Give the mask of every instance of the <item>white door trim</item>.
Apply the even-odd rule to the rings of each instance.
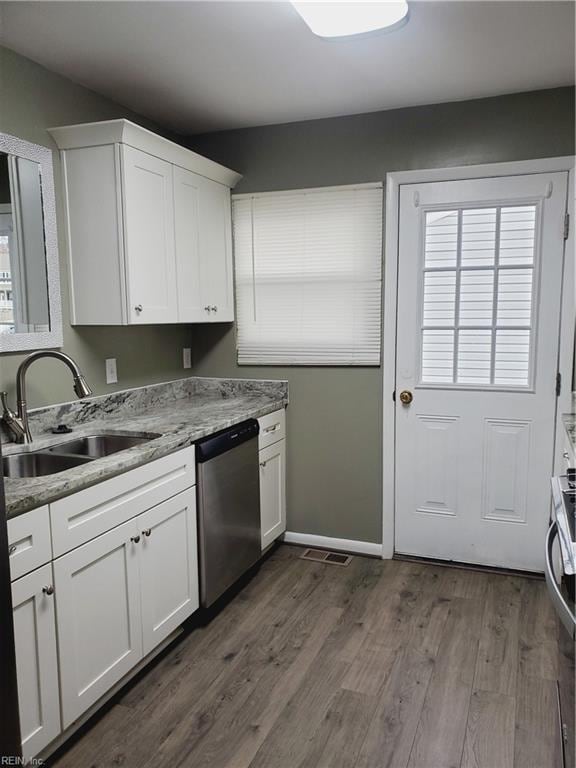
[[[389,559],[394,555],[395,485],[395,406],[392,397],[395,387],[396,375],[397,293],[399,242],[399,194],[401,185],[419,183],[520,175],[561,171],[569,171],[569,210],[573,210],[575,156],[567,156],[534,160],[395,172],[386,174],[386,207],[385,222],[383,308],[383,347],[382,364],[383,386],[383,453],[382,546],[382,559]],[[574,325],[576,318],[573,296],[570,286],[574,286],[575,274],[574,260],[565,258],[564,263],[560,339],[559,368],[563,383],[561,396],[557,399],[556,412],[557,427],[559,416],[563,413],[571,410],[572,350]],[[563,437],[561,430],[557,428],[555,442],[555,465],[558,469],[561,465]],[[565,254],[574,250],[574,229],[576,222],[572,221],[569,240],[565,242]]]

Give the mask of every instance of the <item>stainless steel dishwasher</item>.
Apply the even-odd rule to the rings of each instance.
[[[200,562],[200,585],[202,606],[209,606],[257,562],[261,554],[258,443],[259,426],[257,420],[251,419],[202,440],[196,443],[198,523]]]

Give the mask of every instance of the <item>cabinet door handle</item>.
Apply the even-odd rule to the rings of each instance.
[[[139,304],[135,306],[134,309],[137,313],[141,313],[143,310],[143,305],[141,304]]]
[[[151,534],[151,528],[149,528],[144,530],[143,529],[142,533],[144,536],[149,537]]]
[[[136,544],[139,543],[140,539],[140,535],[135,535],[137,536],[131,537],[130,541]]]
[[[568,451],[564,451],[563,454],[563,458],[567,460],[570,458]]]
[[[209,306],[205,306],[204,309],[206,312],[210,312],[211,311],[211,307]]]
[[[260,462],[260,467],[264,468],[265,466],[266,468],[267,462],[268,461],[264,461]]]
[[[218,307],[215,305],[214,304],[211,308],[212,311],[216,312],[218,311]]]
[[[16,551],[17,549],[17,545],[11,545],[9,548],[9,555],[13,555]]]
[[[42,588],[42,592],[46,595],[49,596],[53,595],[54,591],[54,587],[51,585],[47,585]]]

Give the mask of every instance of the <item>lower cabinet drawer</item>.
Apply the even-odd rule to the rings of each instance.
[[[266,415],[258,419],[260,429],[259,436],[259,449],[261,450],[286,437],[285,408]]]
[[[49,562],[52,558],[52,552],[49,511],[47,505],[7,520],[11,580],[16,579]]]
[[[54,557],[58,557],[121,524],[195,484],[195,454],[192,446],[110,479],[50,504],[50,516]]]

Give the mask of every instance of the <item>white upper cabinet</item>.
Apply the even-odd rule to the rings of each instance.
[[[200,176],[190,171],[176,167],[174,173],[175,241],[178,308],[182,322],[206,322],[207,316],[203,303],[202,276],[200,253]]]
[[[241,177],[237,173],[125,120],[53,128],[51,132],[61,151],[64,176],[64,190],[71,290],[72,323],[76,325],[114,325],[211,322],[231,322],[234,318],[230,190]]]
[[[200,217],[202,225],[200,231],[200,258],[202,269],[202,284],[203,308],[210,322],[234,321],[232,262],[231,214],[230,194],[228,189],[217,183],[205,178],[201,178]]]
[[[221,184],[181,168],[174,168],[174,181],[175,235],[179,317],[180,322],[231,322],[234,318],[231,235],[230,189]]]
[[[122,159],[124,234],[128,311],[129,322],[146,324],[155,323],[175,323],[179,321],[177,300],[174,225],[173,165],[132,147],[122,146]],[[186,217],[186,210],[180,213]],[[192,260],[192,253],[187,256]]]

